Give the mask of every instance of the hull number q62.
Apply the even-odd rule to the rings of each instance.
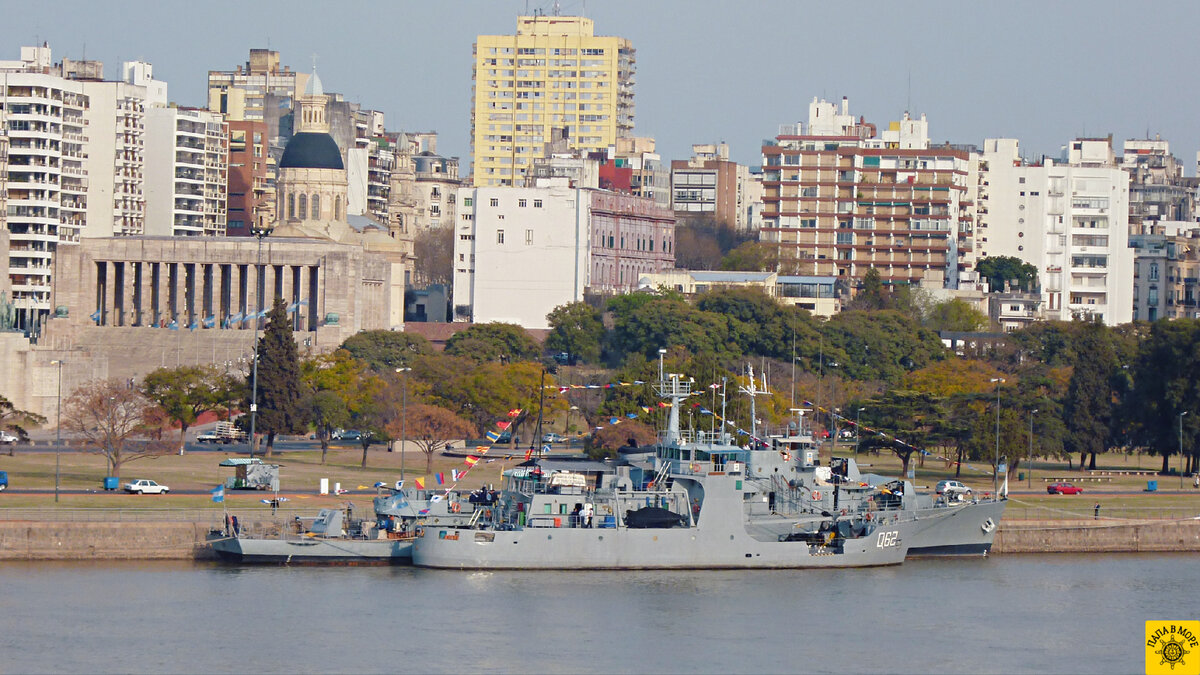
[[[898,531],[887,531],[877,533],[877,547],[882,549],[883,548],[894,547],[898,545],[900,540]]]

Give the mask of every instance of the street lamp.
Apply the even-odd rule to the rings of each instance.
[[[861,426],[860,419],[861,421],[861,412],[865,411],[865,408],[861,407],[856,410],[855,440],[855,447],[854,454],[856,459],[859,450],[859,446]]]
[[[1180,487],[1183,488],[1183,475],[1184,471],[1183,458],[1183,432],[1182,427],[1183,421],[1183,417],[1187,415],[1189,411],[1184,411],[1179,414],[1179,453],[1181,458],[1180,475]]]
[[[262,264],[262,241],[270,232],[266,229],[259,229],[253,234],[258,238],[256,267],[255,271],[255,282],[257,299],[256,316],[254,321],[252,387],[252,398],[250,404],[250,412],[251,416],[249,442],[249,457],[254,458],[256,434],[257,393],[257,375],[260,352],[258,341],[259,318],[257,314],[261,312],[265,293],[259,282],[261,280],[265,281],[265,273],[261,270]]]
[[[993,481],[994,485],[993,490],[993,496],[998,494],[999,451],[1000,433],[1000,384],[1005,382],[1005,378],[991,378],[989,381],[996,384],[996,425],[994,462]]]
[[[659,368],[660,382],[664,380],[664,357],[668,350],[660,348],[658,351],[659,357]]]
[[[1030,421],[1029,430],[1029,445],[1027,475],[1027,487],[1031,488],[1032,470],[1032,459],[1033,437],[1033,416],[1040,411],[1037,409],[1032,409],[1029,414]]]
[[[394,369],[401,376],[402,384],[402,435],[400,447],[400,453],[401,461],[400,465],[401,477],[402,482],[405,477],[405,457],[406,435],[406,426],[407,418],[406,413],[407,391],[407,377],[406,373],[412,370],[409,366]]]
[[[55,476],[55,502],[59,503],[60,481],[60,463],[61,441],[61,404],[62,382],[62,368],[64,361],[60,359],[49,362],[58,367],[57,398],[56,427],[56,450],[55,455],[56,459]]]

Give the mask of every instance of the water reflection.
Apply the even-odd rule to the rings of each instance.
[[[266,568],[156,562],[120,563],[13,563],[0,565],[0,609],[8,620],[0,635],[5,672],[387,672],[770,672],[1140,672],[1144,620],[1197,617],[1193,599],[1200,584],[1200,567],[1194,554],[1011,556],[964,560],[912,561],[900,567],[866,570],[663,572],[457,572],[404,568]]]

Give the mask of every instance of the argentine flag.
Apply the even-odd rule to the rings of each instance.
[[[211,491],[212,497],[212,501],[218,503],[224,501],[225,493],[225,485],[219,485]]]

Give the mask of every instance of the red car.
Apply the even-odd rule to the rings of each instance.
[[[1083,492],[1082,488],[1066,482],[1059,482],[1057,483],[1053,483],[1047,486],[1047,490],[1048,494],[1059,494],[1070,495],[1079,494]]]

